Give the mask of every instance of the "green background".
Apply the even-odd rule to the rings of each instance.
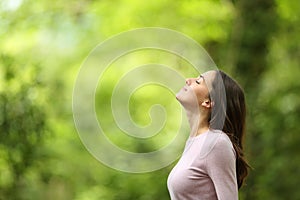
[[[296,0],[209,0],[155,0],[151,1],[131,0],[80,0],[74,1],[52,0],[1,0],[0,5],[0,199],[66,199],[85,200],[102,199],[131,200],[135,199],[144,200],[169,199],[166,183],[167,177],[174,164],[160,170],[143,174],[133,174],[121,172],[105,166],[90,155],[81,142],[74,125],[72,114],[72,98],[73,86],[82,63],[91,50],[99,43],[118,33],[136,28],[151,27],[163,27],[181,32],[193,38],[207,50],[218,67],[234,77],[245,88],[248,110],[247,123],[246,154],[253,168],[250,173],[246,185],[240,191],[240,199],[259,200],[300,199],[299,183],[300,147],[300,129],[298,125],[300,118],[300,83],[299,79],[300,49],[300,3]],[[132,118],[142,125],[149,123],[149,117],[146,113],[153,99],[147,100],[145,89],[135,93],[135,101],[131,102]],[[112,141],[123,147],[136,152],[143,152],[167,143],[171,136],[166,135],[157,140],[150,141],[149,146],[119,137],[111,137]],[[172,94],[166,93],[165,98],[160,99],[162,105],[168,106]],[[174,118],[175,123],[178,110],[170,108],[166,108],[168,114]],[[107,105],[98,103],[97,110],[107,109]],[[108,87],[102,91],[109,96],[112,89]],[[119,77],[111,75],[106,81],[114,81]],[[171,124],[168,130],[171,132],[175,124]],[[149,90],[158,93],[161,88]],[[135,113],[135,106],[142,109]],[[106,125],[109,130],[109,118]],[[100,102],[102,97],[97,97]]]

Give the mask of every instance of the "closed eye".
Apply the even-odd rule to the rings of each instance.
[[[202,75],[201,75],[198,77],[200,78],[195,81],[197,84],[201,84],[201,83],[203,80],[204,79]]]

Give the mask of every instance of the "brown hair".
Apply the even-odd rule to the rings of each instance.
[[[210,92],[210,98],[214,105],[209,120],[210,128],[215,129],[221,130],[228,135],[232,143],[236,153],[236,171],[238,188],[240,189],[243,184],[244,180],[248,174],[248,170],[250,167],[244,156],[243,149],[243,141],[245,133],[246,113],[246,105],[244,93],[243,89],[239,85],[236,81],[231,78],[225,73],[222,71],[217,71],[216,76],[212,83],[212,88]]]

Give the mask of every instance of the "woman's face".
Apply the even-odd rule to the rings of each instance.
[[[196,107],[208,105],[210,103],[209,100],[209,91],[208,87],[206,83],[207,81],[209,82],[213,79],[214,75],[214,71],[209,71],[205,73],[196,78],[190,78],[186,79],[186,84],[176,95],[177,100],[185,107],[187,107],[195,109]]]

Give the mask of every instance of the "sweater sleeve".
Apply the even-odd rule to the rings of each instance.
[[[227,136],[223,135],[223,136],[219,137],[216,143],[209,154],[208,154],[206,158],[207,172],[213,183],[215,188],[218,200],[238,200],[238,189],[236,177],[236,161],[235,152],[231,142]]]

